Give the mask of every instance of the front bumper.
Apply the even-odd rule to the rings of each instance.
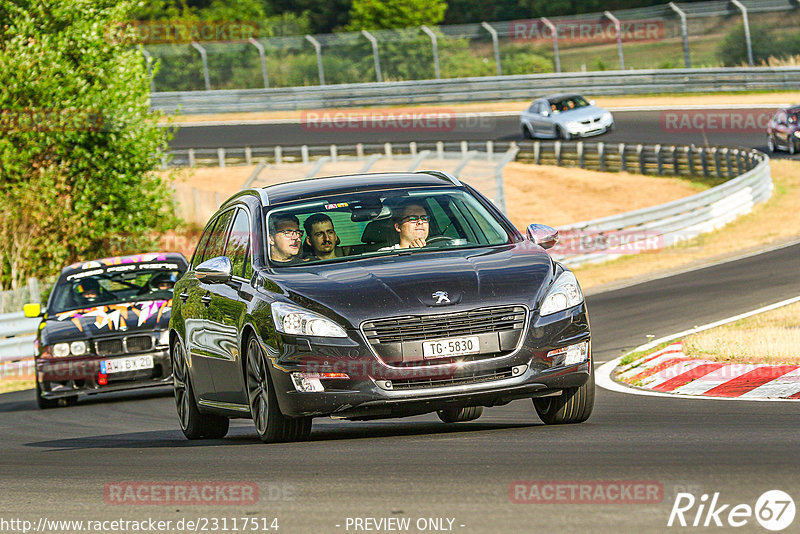
[[[91,356],[71,358],[46,359],[36,358],[36,371],[42,397],[49,398],[59,398],[98,393],[171,385],[172,381],[172,370],[168,347],[143,353],[114,356]],[[153,356],[153,368],[140,370],[106,374],[105,380],[101,380],[101,366],[103,361],[145,355]]]
[[[588,137],[602,134],[612,130],[614,126],[613,120],[609,121],[602,121],[592,122],[589,124],[584,124],[580,123],[576,125],[571,125],[566,128],[571,137]]]
[[[580,387],[590,378],[591,352],[586,360],[565,366],[563,356],[548,356],[549,351],[591,340],[585,304],[542,319],[532,312],[519,346],[509,354],[485,359],[445,365],[427,365],[400,367],[386,365],[369,350],[364,343],[350,339],[326,345],[291,339],[285,340],[279,350],[267,349],[272,364],[271,373],[281,411],[288,416],[326,416],[349,419],[367,419],[406,416],[427,413],[451,407],[502,405],[515,399],[559,395],[566,388]],[[301,372],[309,374],[338,373],[347,376],[318,380],[325,390],[298,391],[293,380]]]

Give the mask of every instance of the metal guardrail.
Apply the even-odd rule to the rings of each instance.
[[[34,347],[33,343],[35,339],[35,333],[41,320],[37,318],[26,318],[22,312],[16,312],[7,314],[0,315],[0,337],[0,357],[0,362],[20,360],[34,357]]]
[[[528,159],[534,162],[612,171],[629,170],[643,174],[716,176],[729,179],[725,183],[686,198],[651,207],[560,227],[561,242],[552,251],[554,257],[572,266],[605,261],[627,254],[657,250],[687,242],[698,235],[718,228],[749,212],[755,204],[769,199],[773,188],[768,157],[757,150],[722,147],[636,145],[592,143],[587,147],[585,143],[536,142],[524,146],[519,159]]]
[[[480,77],[440,80],[346,84],[323,86],[262,89],[172,92],[156,93],[151,94],[151,108],[172,113],[178,110],[185,114],[338,108],[361,106],[412,105],[419,104],[446,104],[479,101],[527,100],[543,94],[555,92],[578,92],[594,95],[642,94],[655,93],[680,93],[777,89],[790,90],[800,89],[800,67],[774,67],[738,68],[668,69]]]

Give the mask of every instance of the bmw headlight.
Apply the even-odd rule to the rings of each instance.
[[[70,352],[70,347],[68,343],[58,343],[54,345],[53,344],[52,353],[54,357],[64,357],[69,356]]]
[[[69,343],[57,343],[52,346],[52,356],[56,357],[81,356],[88,353],[88,345],[86,341],[76,341]]]
[[[565,126],[570,130],[576,130],[580,129],[580,123],[576,121],[569,121],[565,123]]]
[[[612,122],[613,120],[612,114],[610,112],[606,112],[602,115],[601,120],[604,122]]]
[[[327,318],[291,304],[276,302],[271,305],[273,320],[278,331],[286,334],[297,335],[340,338],[347,337],[346,331],[336,323]]]
[[[160,332],[157,341],[157,345],[160,346],[168,346],[169,344],[169,330],[165,330]]]
[[[577,280],[573,273],[569,271],[563,271],[553,284],[546,295],[540,308],[540,316],[549,315],[575,306],[583,302],[584,298]]]

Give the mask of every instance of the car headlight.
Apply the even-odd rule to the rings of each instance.
[[[52,356],[56,357],[81,356],[88,353],[88,345],[86,341],[76,341],[69,343],[57,343],[52,346]]]
[[[565,123],[566,127],[571,130],[576,130],[580,128],[580,123],[576,121],[569,121]]]
[[[796,137],[800,137],[800,130],[796,130],[798,131],[793,132],[793,135]]]
[[[346,331],[337,324],[329,319],[294,305],[277,302],[271,305],[273,320],[278,331],[286,334],[325,337],[342,338],[347,337]]]
[[[169,344],[169,330],[165,330],[161,332],[160,333],[157,340],[157,345],[160,346],[168,346]]]
[[[583,302],[584,298],[577,280],[573,273],[569,271],[564,271],[556,280],[548,291],[539,310],[540,316],[549,315],[575,306]]]
[[[602,115],[601,119],[602,121],[607,122],[612,122],[613,120],[612,114],[610,112],[606,112]]]
[[[70,353],[74,356],[80,356],[86,354],[88,351],[88,347],[86,341],[78,341],[70,343]]]
[[[58,343],[54,345],[53,344],[52,353],[54,357],[64,357],[69,356],[70,352],[70,347],[68,343]]]

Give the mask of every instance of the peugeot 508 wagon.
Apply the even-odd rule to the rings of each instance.
[[[575,275],[544,251],[557,242],[557,232],[548,226],[532,224],[524,237],[494,205],[476,190],[442,171],[414,173],[369,174],[312,179],[241,191],[225,202],[207,224],[185,275],[177,282],[170,324],[170,347],[177,412],[183,433],[190,439],[224,437],[231,418],[252,418],[263,442],[303,440],[309,436],[314,416],[354,420],[400,417],[436,412],[446,424],[477,419],[484,408],[529,398],[542,421],[549,424],[583,422],[591,415],[594,399],[589,323],[584,299]]]

